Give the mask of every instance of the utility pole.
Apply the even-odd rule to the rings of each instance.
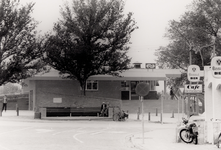
[[[188,96],[187,109],[187,116],[189,119],[190,115],[190,110],[191,112],[190,107],[190,98],[191,96],[189,92]],[[189,52],[189,65],[192,65],[192,47],[191,45]],[[190,83],[191,85],[191,82]]]

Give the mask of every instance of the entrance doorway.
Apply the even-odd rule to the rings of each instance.
[[[132,81],[130,82],[131,84],[131,100],[138,100],[139,98],[139,96],[137,95],[135,90],[137,85],[139,82],[140,81]]]

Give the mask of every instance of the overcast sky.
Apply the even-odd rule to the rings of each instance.
[[[164,46],[168,44],[168,40],[164,36],[166,32],[166,28],[168,27],[168,21],[173,19],[178,20],[181,15],[187,10],[186,6],[190,4],[194,0],[126,0],[125,13],[132,12],[134,13],[134,18],[139,28],[132,33],[131,40],[132,44],[130,45],[131,49],[130,49],[128,54],[132,59],[132,63],[137,61],[143,63],[143,68],[145,63],[151,63],[155,62],[156,57],[154,55],[155,49],[159,48],[160,46]],[[60,5],[61,7],[66,0],[20,0],[21,3],[32,2],[36,2],[34,9],[33,16],[37,21],[41,21],[38,27],[38,30],[42,30],[42,34],[43,33],[52,29],[53,23],[57,21],[60,16]],[[72,1],[68,0],[66,1]]]

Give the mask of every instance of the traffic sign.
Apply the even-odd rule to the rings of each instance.
[[[140,96],[146,96],[149,92],[150,91],[150,87],[148,83],[142,82],[138,84],[135,89],[136,94],[138,94]]]
[[[185,87],[184,91],[186,92],[184,93],[202,93],[202,85],[200,84],[186,84]]]
[[[188,68],[187,76],[189,81],[192,82],[198,82],[200,79],[200,70],[199,66],[195,65],[190,65]]]
[[[221,57],[219,56],[215,56],[217,57],[213,57],[211,61],[211,65],[212,73],[213,77],[217,78],[221,78]]]

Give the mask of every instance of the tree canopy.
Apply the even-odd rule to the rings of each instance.
[[[13,0],[1,0],[0,3],[0,85],[5,84],[9,82],[18,82],[22,79],[29,77],[41,70],[44,63],[40,60],[41,54],[39,48],[39,41],[37,37],[36,38],[36,33],[35,29],[38,23],[30,16],[33,10],[34,3],[29,3],[24,6],[20,6],[19,1]]]
[[[221,24],[221,4],[220,0],[195,0],[189,7],[188,11],[185,12],[178,21],[172,20],[169,23],[169,27],[165,36],[169,38],[170,42],[166,47],[161,47],[155,52],[158,57],[157,61],[159,66],[163,68],[174,68],[183,70],[184,74],[182,76],[184,80],[180,80],[181,84],[186,80],[186,75],[185,73],[190,63],[193,64],[199,65],[202,70],[205,65],[210,65],[211,58],[215,56],[221,54],[221,47],[220,42],[221,36],[220,32]],[[192,56],[190,60],[190,51]]]
[[[44,51],[46,55],[45,60],[50,66],[59,71],[61,75],[68,74],[67,78],[78,80],[85,94],[85,89],[86,81],[91,75],[105,74],[118,75],[118,71],[125,70],[129,68],[130,59],[127,55],[129,48],[128,46],[130,38],[130,34],[137,28],[131,12],[124,16],[123,9],[124,11],[124,4],[122,0],[73,0],[71,5],[66,4],[61,10],[62,17],[58,22],[54,24],[53,33],[47,35],[47,41],[45,41],[45,46]]]

